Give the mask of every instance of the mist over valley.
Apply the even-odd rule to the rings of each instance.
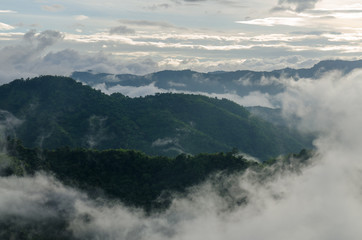
[[[119,93],[106,94],[66,77],[44,76],[26,80],[17,80],[1,86],[1,190],[3,198],[0,204],[2,237],[6,239],[174,239],[226,238],[282,239],[287,235],[297,239],[313,238],[326,239],[340,238],[357,239],[360,234],[358,223],[360,204],[359,182],[360,176],[358,116],[361,71],[357,69],[350,72],[331,71],[318,78],[299,78],[288,82],[281,78],[285,89],[278,94],[279,109],[256,107],[245,108],[231,101],[192,94],[167,93],[131,98]],[[344,227],[331,232],[331,225]],[[348,89],[349,94],[339,94]],[[143,151],[154,156],[149,156],[137,150]]]
[[[99,1],[3,0],[0,9],[0,240],[244,240],[360,240],[362,236],[362,129],[362,67],[361,0],[319,0],[175,0],[131,1],[107,0]]]

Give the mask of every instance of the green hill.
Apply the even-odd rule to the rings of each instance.
[[[207,153],[227,151],[236,148],[243,152],[264,160],[277,155],[292,152],[297,152],[301,149],[311,147],[311,138],[306,138],[291,130],[279,126],[275,126],[250,114],[246,109],[230,101],[224,99],[220,100],[197,95],[177,94],[162,94],[140,98],[129,98],[117,93],[110,96],[77,82],[70,78],[50,76],[44,76],[28,80],[16,80],[8,84],[0,86],[0,109],[8,111],[24,122],[16,130],[16,135],[26,147],[40,147],[48,149],[52,149],[63,146],[102,149],[115,149],[119,148],[140,150],[152,155],[160,155],[175,156],[181,153],[195,154],[203,152]]]
[[[40,171],[51,173],[62,182],[70,186],[79,188],[91,194],[101,191],[108,197],[119,199],[124,203],[130,206],[142,207],[147,210],[156,209],[167,206],[171,198],[167,194],[176,192],[184,193],[187,187],[196,185],[205,180],[214,172],[222,172],[226,174],[243,171],[250,166],[255,166],[259,163],[246,160],[243,156],[239,156],[232,153],[199,154],[194,156],[189,156],[181,154],[173,158],[158,156],[152,157],[138,151],[118,149],[100,151],[96,150],[61,148],[53,150],[44,150],[25,148],[17,141],[8,140],[7,145],[8,155],[0,155],[0,163],[7,161],[6,167],[1,167],[0,176],[16,175],[21,176],[25,174],[32,175]]]
[[[41,239],[45,240],[94,239],[87,235],[83,237],[76,236],[71,227],[74,221],[82,226],[91,226],[100,217],[91,209],[116,206],[131,206],[130,211],[136,210],[133,206],[144,210],[147,215],[155,216],[167,209],[175,198],[185,197],[195,189],[192,187],[206,180],[211,184],[213,190],[225,201],[223,206],[225,211],[231,211],[236,207],[249,202],[248,194],[243,194],[244,190],[238,186],[240,179],[231,177],[242,173],[248,169],[254,172],[258,181],[266,182],[282,173],[300,173],[301,169],[309,164],[308,158],[314,153],[304,150],[299,153],[268,161],[262,164],[250,161],[234,153],[200,154],[193,156],[179,155],[175,158],[161,157],[151,157],[135,150],[94,150],[61,148],[54,150],[46,150],[25,148],[17,141],[9,139],[5,143],[0,142],[6,146],[7,154],[0,154],[0,176],[5,186],[4,191],[5,202],[10,206],[9,211],[4,211],[0,220],[0,233],[1,239]],[[85,211],[77,211],[78,207],[82,208],[83,204],[93,206]],[[42,184],[48,182],[45,186],[37,186],[40,176]],[[18,209],[10,204],[9,199],[13,200]],[[56,178],[45,176],[44,172]],[[27,195],[20,194],[23,190]]]

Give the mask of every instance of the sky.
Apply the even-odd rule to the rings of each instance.
[[[73,71],[81,71],[92,70],[97,72],[145,74],[166,69],[190,69],[202,72],[216,71],[255,70],[273,70],[287,67],[298,68],[311,67],[320,60],[329,59],[358,59],[362,51],[362,3],[358,0],[248,0],[241,1],[231,0],[155,0],[151,1],[139,0],[130,1],[120,0],[87,1],[71,0],[1,0],[0,9],[0,79],[10,79],[16,77],[30,77],[41,74],[51,74],[68,75]]]

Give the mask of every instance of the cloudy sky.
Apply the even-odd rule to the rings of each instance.
[[[101,72],[144,74],[165,69],[191,69],[204,72],[208,71],[249,69],[254,70],[269,70],[290,67],[298,68],[311,66],[320,60],[327,59],[357,59],[362,51],[362,4],[360,0],[230,0],[155,0],[151,1],[139,0],[130,1],[122,0],[84,1],[74,0],[2,0],[0,10],[0,77],[5,78],[30,76],[40,74],[68,74],[72,71],[90,69]]]

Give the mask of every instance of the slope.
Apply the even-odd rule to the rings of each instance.
[[[25,146],[32,147],[56,148],[62,146],[95,148],[99,149],[120,148],[140,150],[152,155],[163,155],[174,156],[180,153],[191,153],[229,151],[235,147],[241,151],[264,160],[277,155],[290,152],[296,152],[303,148],[311,146],[311,140],[285,128],[275,126],[251,115],[246,109],[230,101],[224,99],[220,100],[197,95],[175,94],[160,94],[153,96],[132,99],[117,93],[109,96],[73,80],[65,77],[44,76],[28,80],[16,80],[0,87],[0,109],[7,111],[24,121],[15,131],[18,138],[22,140]]]

